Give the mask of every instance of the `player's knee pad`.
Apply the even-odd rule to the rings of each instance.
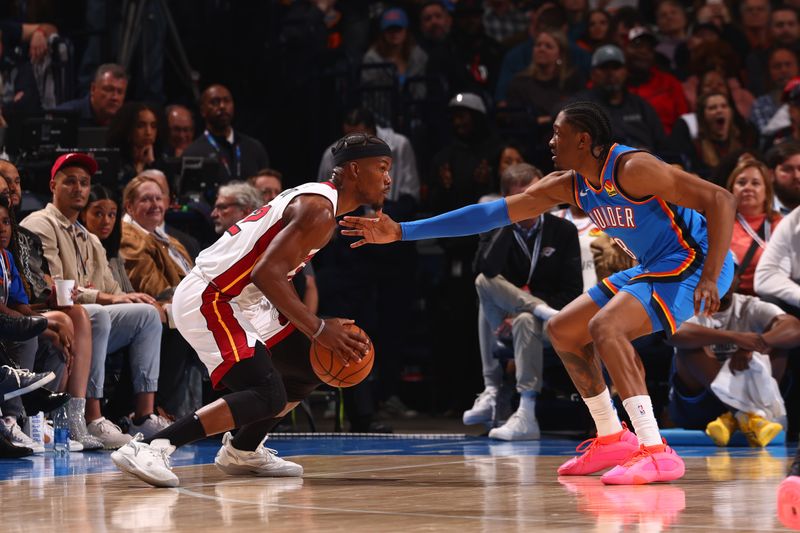
[[[305,399],[323,383],[315,376],[312,378],[307,380],[292,378],[284,378],[283,380],[286,391],[288,402],[299,402]]]
[[[287,393],[279,373],[273,370],[258,384],[241,391],[228,394],[224,398],[230,409],[237,427],[263,419],[276,417],[284,408],[287,403]]]

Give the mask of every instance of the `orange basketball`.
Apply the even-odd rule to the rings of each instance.
[[[368,339],[369,349],[367,354],[363,356],[360,363],[352,362],[346,367],[340,357],[334,354],[330,349],[313,340],[310,349],[310,357],[312,368],[321,381],[335,387],[351,387],[363,381],[369,374],[373,366],[375,353],[372,341]],[[344,327],[369,339],[365,332],[355,324],[349,324]]]

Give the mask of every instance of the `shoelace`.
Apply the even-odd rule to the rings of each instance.
[[[656,470],[660,472],[660,467],[659,469],[658,463],[653,456],[652,452],[647,448],[642,446],[622,465],[627,468],[631,466],[635,463],[642,459],[649,457],[654,464],[656,468]]]
[[[29,444],[35,444],[35,442],[26,435],[21,429],[18,424],[14,424],[10,429],[10,435],[14,438],[19,442],[23,442],[26,446]]]
[[[106,419],[99,424],[98,425],[101,433],[112,433],[112,428],[121,433],[121,429],[110,421]]]
[[[587,439],[580,443],[575,449],[577,453],[582,454],[585,452],[587,458],[590,456],[594,449],[600,446],[599,437],[595,437],[593,438]]]
[[[157,448],[141,442],[142,438],[135,438],[128,443],[134,450],[134,455],[138,456],[139,452],[143,452],[150,455],[156,459],[160,458],[168,469],[171,469],[171,463],[169,450],[166,448]]]

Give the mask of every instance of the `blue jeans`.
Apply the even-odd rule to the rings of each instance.
[[[162,325],[158,311],[152,305],[133,303],[108,305],[88,304],[83,305],[89,315],[92,326],[92,359],[87,391],[87,398],[103,398],[106,355],[126,347],[129,353],[134,393],[157,391],[159,372]]]

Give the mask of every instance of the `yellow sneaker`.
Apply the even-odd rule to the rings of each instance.
[[[764,447],[768,445],[783,428],[781,424],[767,420],[755,414],[739,412],[735,417],[739,425],[739,429],[744,433],[751,447]]]
[[[717,446],[723,447],[727,446],[733,433],[738,429],[737,421],[731,412],[726,412],[708,424],[706,428],[705,432]]]

